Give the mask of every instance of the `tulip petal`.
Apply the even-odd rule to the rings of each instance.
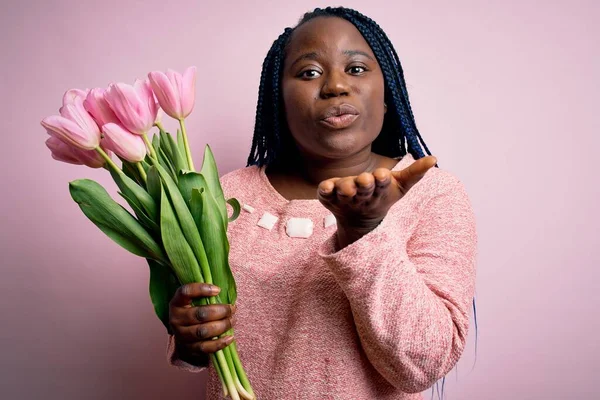
[[[85,109],[83,104],[84,98],[78,97],[73,100],[73,103],[65,105],[61,109],[61,115],[75,122],[83,131],[88,133],[91,136],[96,136],[99,141],[100,133],[98,126],[92,117]]]
[[[44,118],[41,122],[42,126],[65,142],[79,148],[87,150],[93,150],[99,145],[99,136],[90,135],[89,132],[85,132],[78,124],[71,120],[62,116],[57,116],[55,115]]]
[[[81,165],[82,161],[74,154],[73,149],[76,149],[61,140],[57,137],[53,136],[51,131],[48,132],[52,135],[45,141],[46,146],[50,149],[52,158],[58,161],[76,165]]]
[[[67,104],[72,104],[76,98],[81,98],[85,99],[88,94],[89,90],[88,89],[84,90],[78,89],[70,89],[64,93],[62,101],[64,106]]]
[[[118,123],[120,122],[104,97],[106,90],[103,88],[93,88],[88,94],[84,101],[84,108],[89,112],[100,128],[107,123]]]
[[[187,68],[184,72],[182,80],[182,88],[181,99],[182,115],[185,119],[192,111],[194,107],[195,101],[196,68],[197,67],[193,66]]]
[[[145,158],[147,151],[146,146],[141,136],[133,134],[117,124],[111,123],[103,125],[103,130],[104,136],[103,140],[106,147],[122,158],[130,162],[140,162]]]
[[[149,73],[148,77],[154,93],[160,105],[164,112],[173,118],[180,119],[180,100],[169,79],[163,72],[157,71]]]
[[[146,133],[152,126],[154,122],[154,118],[150,114],[148,107],[148,103],[142,100],[133,86],[121,83],[110,85],[104,96],[110,107],[126,129],[135,134],[142,135]]]
[[[182,117],[183,115],[182,107],[181,103],[183,91],[182,75],[177,72],[168,68],[167,72],[167,76],[170,82],[177,99],[178,103],[178,107],[177,111],[179,116]]]
[[[106,164],[106,160],[95,150],[89,150],[75,149],[76,153],[83,164],[91,168],[102,168]],[[110,157],[111,154],[109,150],[107,153]]]
[[[156,120],[158,109],[158,105],[150,83],[148,79],[142,80],[137,79],[134,84],[134,87],[143,103],[146,104],[151,118],[153,122]]]

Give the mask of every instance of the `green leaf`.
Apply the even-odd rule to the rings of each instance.
[[[204,191],[204,188],[193,188],[190,201],[190,210],[193,217],[196,225],[199,230],[201,225],[202,211],[203,205],[201,195]]]
[[[231,198],[227,200],[227,203],[231,205],[233,209],[233,213],[232,216],[228,218],[228,222],[232,222],[236,220],[239,216],[241,211],[241,205],[239,201],[235,198]]]
[[[174,166],[177,173],[183,170],[186,171],[189,169],[187,162],[185,158],[180,152],[176,142],[171,135],[167,132],[161,132],[161,147],[169,151],[165,151]]]
[[[160,138],[159,134],[155,133],[152,139],[152,145],[156,153],[157,152],[160,150]]]
[[[169,323],[169,304],[180,284],[177,278],[171,269],[156,262],[148,259],[150,271],[149,293],[156,315],[164,325],[168,333],[171,333],[171,329]]]
[[[168,172],[172,179],[172,180],[177,181],[177,172],[162,148],[158,151],[158,156],[159,164]]]
[[[178,186],[171,178],[165,169],[157,163],[156,167],[163,183],[172,205],[175,214],[179,223],[180,229],[187,243],[193,252],[201,268],[203,278],[208,283],[212,283],[211,275],[205,248],[200,235],[196,227],[194,220],[186,203],[179,190]],[[161,211],[164,198],[162,195],[161,202]]]
[[[155,201],[156,205],[160,203],[161,195],[161,184],[160,177],[156,168],[153,166],[148,169],[147,176],[147,184],[148,192]]]
[[[206,250],[207,257],[209,262],[213,283],[221,288],[221,292],[218,295],[222,302],[234,304],[237,297],[236,284],[228,262],[229,250],[229,244],[225,228],[222,220],[220,216],[220,212],[214,200],[210,194],[206,186],[192,189],[191,207],[193,211],[194,219],[196,223]],[[203,181],[201,174],[195,174],[199,176],[198,181]]]
[[[138,183],[142,182],[142,180],[138,170],[135,166],[120,157],[119,158],[122,163],[122,169],[125,174],[126,175],[133,180]],[[111,174],[115,172],[112,169],[110,170]]]
[[[161,229],[161,234],[166,252],[177,277],[182,284],[197,282],[203,282],[198,263],[190,246],[187,242],[163,187],[161,193],[161,214],[160,212],[161,221],[160,225]]]
[[[201,172],[205,178],[208,185],[209,191],[213,197],[217,205],[223,221],[225,228],[227,228],[228,222],[226,202],[220,182],[216,162],[209,145],[205,147],[204,157]]]
[[[85,179],[81,179],[70,182],[69,189],[72,197],[86,216],[108,236],[122,247],[134,254],[166,263],[167,259],[161,247],[135,218],[122,206],[113,200],[102,186],[93,180]]]
[[[132,200],[137,202],[138,208],[143,209],[151,220],[158,221],[158,208],[156,203],[150,194],[127,175],[115,172],[111,168],[110,172],[116,184],[127,197]]]
[[[206,180],[203,175],[195,172],[179,172],[178,179],[177,183],[181,194],[184,200],[189,204],[192,196],[192,190],[196,188],[197,189],[204,189],[208,187]]]
[[[152,220],[139,206],[136,202],[127,197],[124,193],[118,192],[118,194],[122,196],[132,208],[139,222],[147,229],[152,232],[160,232],[160,229],[157,223]]]

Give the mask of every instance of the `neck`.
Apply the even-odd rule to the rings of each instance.
[[[364,172],[372,172],[377,166],[381,157],[371,152],[370,146],[362,151],[352,156],[341,159],[317,159],[305,156],[301,158],[302,166],[300,172],[302,176],[306,181],[316,185],[325,180],[336,177],[357,176]]]

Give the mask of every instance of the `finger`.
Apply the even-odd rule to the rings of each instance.
[[[232,328],[234,322],[229,318],[191,326],[181,326],[176,329],[175,334],[177,340],[183,343],[190,343],[204,340],[208,340],[223,334]]]
[[[357,194],[357,188],[353,177],[346,177],[336,181],[336,193],[338,201],[342,203],[346,203],[352,200],[352,198]]]
[[[215,305],[209,305],[186,308],[181,311],[178,315],[174,315],[174,324],[182,326],[191,326],[208,322],[220,320],[231,317],[235,312],[235,306],[224,304],[217,304]]]
[[[361,201],[370,197],[371,197],[375,189],[375,179],[372,173],[364,173],[360,174],[355,180],[355,183],[357,190],[356,196],[357,200]]]
[[[320,183],[318,189],[318,196],[324,199],[330,199],[334,197],[335,195],[335,183],[341,178],[333,178],[324,181]]]
[[[432,156],[427,156],[416,161],[408,167],[402,170],[393,172],[393,176],[398,182],[401,188],[405,193],[413,186],[423,178],[427,171],[436,165],[437,159]]]
[[[375,188],[373,194],[374,197],[380,197],[384,193],[385,193],[391,183],[391,173],[389,169],[383,168],[377,168],[373,173],[374,178],[375,182]]]
[[[215,353],[218,351],[223,349],[233,342],[234,338],[233,336],[226,336],[219,339],[213,340],[209,340],[193,343],[186,346],[190,354],[198,356],[203,354],[210,353]]]
[[[196,298],[209,297],[217,295],[220,291],[220,289],[213,285],[202,283],[190,283],[182,286],[178,288],[174,296],[170,302],[171,306],[178,307],[182,307],[191,306],[192,300]]]

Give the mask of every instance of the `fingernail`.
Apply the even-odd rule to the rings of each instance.
[[[215,294],[216,294],[220,293],[221,289],[218,287],[214,285],[211,285],[211,292]]]
[[[237,310],[237,309],[236,305],[231,305],[231,313],[234,314]]]
[[[234,337],[232,336],[228,336],[225,340],[225,341],[228,345],[232,343],[234,339]]]

